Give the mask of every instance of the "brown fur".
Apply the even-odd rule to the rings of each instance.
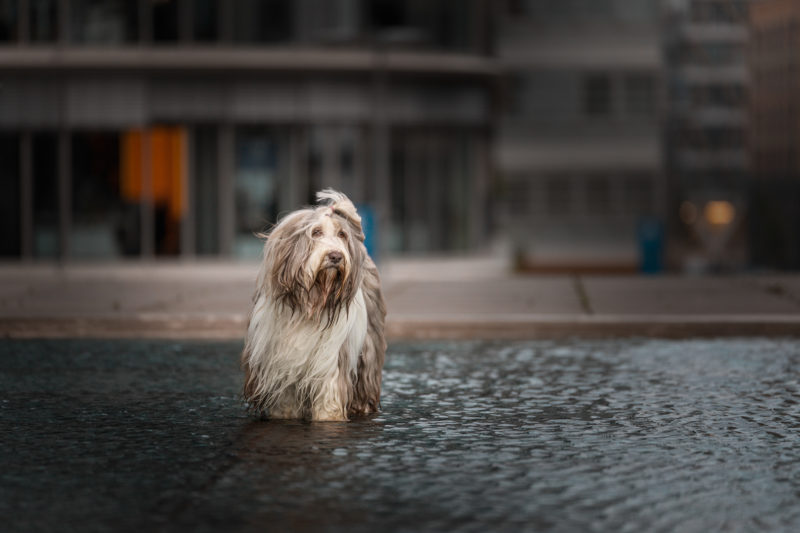
[[[357,291],[361,288],[365,301],[368,321],[366,338],[358,359],[356,375],[350,374],[346,350],[340,350],[338,387],[344,403],[344,412],[342,416],[367,414],[379,411],[382,371],[386,348],[384,329],[386,309],[381,291],[378,270],[366,251],[361,221],[353,205],[343,194],[323,190],[320,196],[329,205],[296,211],[284,218],[266,238],[264,262],[269,268],[260,275],[254,300],[254,305],[260,295],[266,295],[290,309],[293,315],[298,312],[303,319],[324,323],[326,328],[335,323],[342,312],[347,313]],[[341,263],[332,268],[319,268],[312,277],[307,267],[314,245],[311,233],[313,225],[326,208],[336,228],[344,229],[347,253]],[[242,355],[242,364],[245,374],[243,395],[254,411],[269,409],[271,416],[292,418],[308,414],[308,406],[284,409],[286,398],[283,393],[278,397],[260,395],[257,391],[260,377],[250,364],[252,349],[249,337]],[[286,391],[294,390],[292,385]]]
[[[383,333],[385,324],[386,306],[380,288],[380,281],[377,269],[371,259],[367,258],[365,268],[365,274],[362,288],[366,303],[369,324],[365,344],[358,362],[357,377],[353,390],[353,394],[349,409],[351,414],[366,414],[379,411],[382,376],[382,371],[387,347]]]

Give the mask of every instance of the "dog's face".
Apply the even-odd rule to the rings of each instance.
[[[271,284],[276,298],[289,307],[293,312],[298,311],[308,318],[327,321],[329,325],[335,320],[342,308],[346,308],[354,296],[362,278],[361,267],[365,257],[360,220],[351,218],[334,206],[324,206],[294,212],[281,221],[268,237],[265,260],[272,261]]]
[[[345,227],[344,220],[335,215],[333,208],[325,207],[320,214],[318,209],[309,222],[305,237],[310,240],[311,253],[307,265],[310,276],[318,273],[335,274],[337,278],[349,272],[353,254],[351,237]]]

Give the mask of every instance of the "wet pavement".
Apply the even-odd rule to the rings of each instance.
[[[533,530],[574,531],[800,531],[800,340],[754,338],[717,340],[641,340],[411,343],[390,345],[385,376],[382,414],[345,423],[264,422],[247,418],[238,398],[238,342],[52,340],[7,341],[0,342],[0,528],[4,531],[510,531]]]

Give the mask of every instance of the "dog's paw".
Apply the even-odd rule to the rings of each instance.
[[[300,419],[304,418],[303,414],[300,410],[294,409],[290,407],[274,407],[269,410],[269,419],[278,420],[283,420]]]
[[[336,411],[327,411],[322,410],[318,411],[312,411],[311,421],[347,421],[348,419],[346,415],[342,412],[338,410]]]

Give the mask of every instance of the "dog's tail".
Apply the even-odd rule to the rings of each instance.
[[[346,219],[357,231],[358,238],[363,242],[365,237],[362,230],[361,219],[352,201],[344,194],[330,188],[326,188],[316,194],[317,202],[321,205],[325,205],[331,207],[334,213]]]

